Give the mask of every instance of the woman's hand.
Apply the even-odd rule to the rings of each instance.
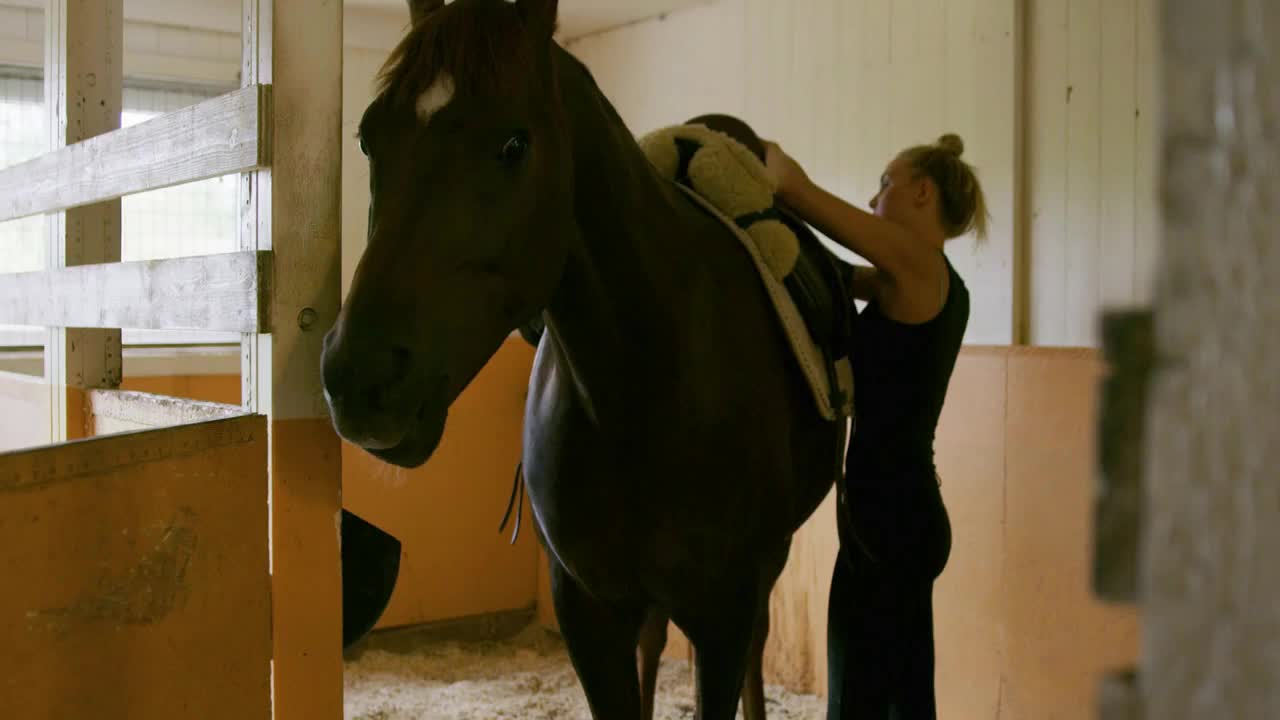
[[[870,262],[875,269],[874,277],[862,272],[860,293],[863,299],[874,298],[891,318],[900,322],[922,322],[933,317],[939,310],[938,289],[945,284],[946,269],[940,249],[920,240],[910,228],[859,209],[814,183],[796,161],[785,153],[776,143],[762,139],[765,147],[765,171],[776,187],[777,199],[815,229]]]
[[[766,171],[775,185],[777,195],[785,201],[788,196],[799,190],[809,183],[809,179],[803,168],[776,143],[772,141],[762,139],[766,149],[766,157],[765,161]]]

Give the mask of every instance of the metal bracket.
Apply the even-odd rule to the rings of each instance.
[[[1144,442],[1149,380],[1155,364],[1154,317],[1149,309],[1106,312],[1102,318],[1103,355],[1108,367],[1108,374],[1102,383],[1098,431],[1098,485],[1095,503],[1094,591],[1106,601],[1132,604],[1137,602],[1137,573],[1141,515]]]

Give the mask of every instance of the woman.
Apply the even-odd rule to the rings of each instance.
[[[852,295],[868,303],[858,319],[857,346],[853,354],[857,426],[846,457],[849,475],[840,485],[837,511],[841,545],[831,587],[828,633],[829,683],[828,719],[918,720],[935,718],[932,586],[947,562],[952,537],[933,462],[934,433],[968,320],[970,295],[944,253],[945,241],[972,231],[985,236],[986,214],[983,193],[972,168],[960,158],[964,148],[959,136],[945,135],[936,144],[913,147],[899,154],[885,169],[867,214],[814,184],[797,163],[772,142],[767,145],[767,167],[778,187],[779,200],[817,229],[869,261],[873,267],[856,267]]]

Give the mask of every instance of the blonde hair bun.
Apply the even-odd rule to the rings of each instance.
[[[936,145],[938,148],[957,157],[962,156],[965,148],[963,141],[958,134],[949,133],[942,136],[937,140]]]

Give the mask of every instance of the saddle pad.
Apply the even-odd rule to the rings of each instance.
[[[775,189],[759,159],[748,148],[726,134],[693,124],[664,128],[644,136],[638,143],[659,174],[675,182],[685,193],[733,232],[753,261],[796,360],[811,389],[819,415],[831,421],[841,421],[853,415],[853,381],[850,361],[843,348],[822,348],[813,338],[803,314],[785,284],[800,258],[801,242],[784,222],[774,205]]]

